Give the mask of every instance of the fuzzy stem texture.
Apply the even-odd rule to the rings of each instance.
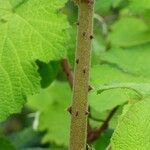
[[[77,2],[79,10],[78,28],[77,43],[76,53],[75,68],[73,94],[73,101],[71,109],[72,118],[71,119],[70,143],[70,150],[86,150],[87,129],[88,106],[88,92],[89,86],[88,88],[89,73],[91,54],[91,49],[93,34],[93,9],[94,5],[93,0],[79,0],[75,2]]]

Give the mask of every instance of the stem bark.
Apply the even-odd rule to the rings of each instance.
[[[70,141],[70,150],[86,150],[87,128],[88,106],[88,92],[89,86],[88,88],[89,82],[88,84],[89,78],[89,72],[91,56],[91,48],[93,36],[93,12],[94,4],[93,0],[79,0],[75,1],[77,2],[79,10],[78,28],[77,43],[76,53],[74,81],[73,92],[73,100],[71,110],[71,120]]]

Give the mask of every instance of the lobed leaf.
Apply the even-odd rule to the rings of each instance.
[[[65,30],[68,28],[67,18],[62,14],[60,8],[64,6],[66,0],[43,0],[45,1],[37,0],[0,0],[0,71],[0,121],[4,120],[10,114],[19,112],[25,102],[25,97],[34,93],[38,92],[40,87],[40,77],[37,71],[37,66],[35,61],[38,60],[45,62],[52,60],[58,60],[66,56],[66,42],[68,39],[68,35]]]

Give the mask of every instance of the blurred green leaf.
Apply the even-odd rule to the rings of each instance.
[[[98,12],[105,13],[109,11],[113,0],[108,0],[110,1],[106,0],[97,0],[95,6],[95,11]]]
[[[111,29],[111,32],[108,37],[110,42],[113,46],[126,47],[134,46],[150,42],[150,29],[148,25],[141,19],[140,19],[133,17],[123,17],[118,21],[114,23]]]
[[[113,83],[109,85],[104,85],[100,86],[97,92],[99,93],[97,94],[100,94],[105,91],[110,90],[117,89],[121,88],[119,89],[129,89],[134,91],[138,94],[143,97],[144,96],[150,95],[150,84],[148,83]]]
[[[106,150],[106,149],[108,146],[109,145],[111,136],[112,136],[113,130],[106,130],[99,139],[94,142],[94,146],[96,150]]]
[[[112,5],[114,8],[118,7],[123,0],[113,0],[112,3]]]
[[[150,51],[149,46],[150,48],[150,43],[149,43],[147,44],[146,44],[129,48],[123,49],[114,48],[109,50],[109,51],[102,53],[101,54],[101,59],[107,62],[115,65],[122,69],[123,71],[132,75],[136,77],[143,77],[143,81],[145,82],[149,82],[150,72],[150,70],[148,69],[150,65],[150,61],[149,57],[150,55]]]
[[[60,67],[60,63],[56,61],[52,61],[48,63],[44,63],[39,61],[37,63],[39,67],[38,72],[39,72],[42,79],[41,80],[41,84],[42,88],[45,88],[49,86],[51,82],[55,79],[59,71]]]
[[[54,149],[46,148],[40,148],[34,147],[36,148],[24,148],[19,150],[52,150]]]
[[[142,77],[138,76],[135,76],[129,72],[126,72],[126,70],[123,70],[120,66],[119,68],[119,63],[118,65],[114,63],[104,62],[101,62],[105,64],[100,65],[96,65],[91,68],[90,73],[91,74],[90,79],[90,83],[94,88],[98,88],[100,85],[112,83],[121,82],[137,82],[146,81],[143,83],[145,83],[149,80],[147,79],[144,80]]]
[[[31,97],[30,98],[29,106],[37,109],[40,111],[39,126],[39,130],[42,131],[46,131],[46,132],[43,138],[43,143],[50,143],[55,144],[61,146],[68,146],[69,136],[69,130],[70,124],[69,126],[70,115],[66,110],[69,106],[69,105],[71,98],[71,90],[68,83],[64,82],[54,81],[47,89],[40,91],[42,92],[38,95]]]
[[[97,94],[97,89],[101,86],[99,85],[104,85],[104,87],[108,85],[112,85],[116,83],[124,83],[133,82],[138,83],[142,82],[146,83],[147,83],[148,80],[144,79],[147,80],[144,82],[144,80],[143,78],[135,76],[132,75],[125,72],[116,66],[111,64],[112,65],[106,64],[108,65],[98,65],[91,68],[91,76],[90,78],[91,84],[95,89],[89,93],[89,102],[91,107],[100,113],[101,112],[108,110],[110,110],[119,105],[121,105],[130,100],[138,99],[140,98],[138,94],[128,89],[117,89],[105,91],[103,93],[99,94]],[[147,90],[146,88],[145,90]]]
[[[19,132],[16,132],[8,136],[10,140],[17,150],[22,150],[24,148],[31,147],[39,144],[40,140],[40,135],[39,133],[35,131],[30,127],[31,128],[26,128]]]
[[[100,113],[105,111],[110,110],[119,105],[121,105],[130,100],[131,98],[130,94],[129,96],[129,91],[125,90],[122,90],[118,89],[120,90],[116,89],[118,90],[113,90],[105,92],[101,93],[103,94],[97,95],[97,92],[91,92],[91,94],[89,96],[89,102],[91,107]]]
[[[0,150],[15,150],[15,148],[11,142],[7,139],[8,138],[2,135],[0,135]]]
[[[131,11],[138,13],[144,13],[149,10],[150,10],[150,1],[148,0],[130,0],[130,4],[129,7]]]

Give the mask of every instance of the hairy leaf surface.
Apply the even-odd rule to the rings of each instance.
[[[34,60],[38,60],[46,62],[52,60],[57,60],[63,57],[65,57],[66,53],[65,49],[66,42],[68,38],[66,31],[65,31],[68,26],[66,17],[61,13],[61,7],[63,7],[66,0],[43,0],[45,1],[37,0],[0,0],[0,71],[0,120],[3,120],[10,114],[19,112],[24,102],[26,96],[35,93],[39,90],[40,84],[40,78],[37,72],[37,67]]]
[[[150,142],[149,144],[150,138],[150,99],[148,98],[147,98],[132,105],[127,108],[126,109],[123,114],[122,117],[120,117],[118,125],[114,133],[111,141],[112,147],[113,150],[130,150],[137,149],[146,150],[150,149]]]

